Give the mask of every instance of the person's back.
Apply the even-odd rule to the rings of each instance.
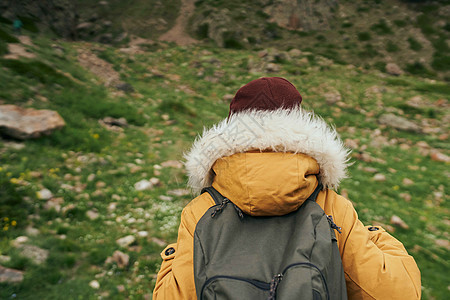
[[[202,137],[196,141],[186,157],[186,165],[189,175],[189,184],[197,192],[208,185],[213,187],[246,214],[252,216],[282,216],[297,210],[321,182],[325,187],[318,195],[316,201],[327,215],[331,215],[341,232],[335,235],[342,260],[349,299],[419,299],[421,294],[420,273],[413,258],[408,255],[402,244],[379,227],[365,226],[360,222],[351,202],[332,191],[346,175],[349,154],[333,129],[329,128],[323,120],[300,108],[301,96],[289,82],[280,78],[263,78],[251,82],[239,90],[231,103],[229,118],[203,133]],[[162,253],[163,261],[154,292],[153,299],[197,299],[194,277],[193,250],[196,226],[207,210],[216,203],[208,194],[204,193],[196,198],[183,210],[177,243],[168,246]]]

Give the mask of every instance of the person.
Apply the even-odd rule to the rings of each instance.
[[[22,21],[18,18],[15,18],[13,22],[13,25],[14,31],[16,35],[21,35],[21,29],[23,25]]]
[[[346,174],[349,153],[333,128],[329,127],[324,120],[301,108],[302,97],[295,87],[286,79],[275,77],[255,79],[239,89],[231,102],[228,118],[204,132],[194,143],[191,150],[185,155],[190,187],[197,193],[203,188],[211,186],[238,206],[244,213],[254,216],[279,216],[295,211],[313,192],[321,181],[323,188],[315,199],[327,215],[333,215],[334,222],[342,229],[336,236],[344,270],[348,299],[421,299],[421,283],[420,272],[413,258],[406,251],[403,244],[389,234],[381,226],[364,226],[350,201],[339,195],[334,191]],[[182,212],[177,242],[166,247],[161,254],[163,260],[157,279],[152,299],[196,299],[193,259],[193,237],[197,222],[214,203],[209,193],[203,193],[191,201]]]

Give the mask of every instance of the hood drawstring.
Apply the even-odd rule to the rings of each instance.
[[[224,198],[220,205],[217,206],[211,214],[212,219],[213,218],[217,215],[220,214],[228,203],[232,203],[240,219],[243,219],[244,215],[241,209],[233,203],[227,198]]]
[[[341,230],[342,228],[338,226],[334,223],[332,215],[327,215],[327,219],[329,223],[331,228],[336,230],[340,233],[342,233]]]
[[[272,279],[270,285],[270,289],[269,298],[268,296],[267,300],[275,300],[276,298],[276,291],[277,287],[281,280],[282,280],[283,276],[282,274],[276,274]]]

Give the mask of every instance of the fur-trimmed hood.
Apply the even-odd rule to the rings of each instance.
[[[311,112],[299,108],[291,110],[281,109],[273,111],[246,111],[235,114],[209,129],[205,129],[202,135],[194,142],[190,151],[185,155],[187,172],[189,177],[188,184],[196,194],[203,188],[211,185],[214,177],[212,167],[219,158],[254,150],[280,152],[288,152],[305,154],[315,159],[320,167],[319,179],[326,188],[337,188],[341,180],[345,178],[349,159],[349,151],[343,144],[334,128],[327,125],[325,121]]]

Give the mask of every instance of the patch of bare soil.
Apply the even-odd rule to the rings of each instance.
[[[159,37],[159,40],[163,41],[174,42],[179,45],[189,45],[198,42],[198,41],[189,36],[186,31],[187,26],[189,18],[194,11],[195,7],[195,0],[182,0],[182,5],[180,9],[180,12],[175,22],[175,24],[170,30]]]

